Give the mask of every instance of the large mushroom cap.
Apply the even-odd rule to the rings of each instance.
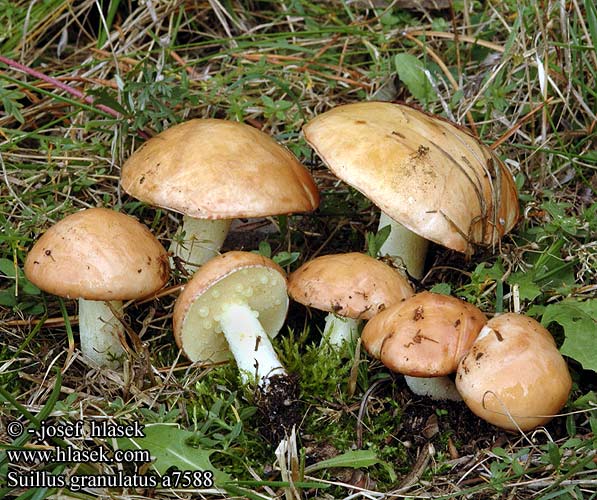
[[[306,139],[330,169],[341,179],[363,193],[390,217],[418,235],[452,249],[462,252],[470,250],[470,244],[494,244],[513,227],[518,217],[518,205],[516,189],[510,172],[492,152],[464,130],[451,123],[404,105],[385,102],[367,102],[340,106],[317,116],[303,128]]]
[[[99,301],[128,300],[144,297],[156,291],[164,285],[169,275],[169,265],[166,251],[146,227],[130,216],[103,208],[92,208],[70,215],[53,226],[41,236],[28,254],[25,264],[25,273],[28,279],[40,288],[55,295],[71,298],[80,298]]]
[[[518,314],[508,313],[493,318],[488,322],[469,352],[460,362],[456,379],[456,386],[467,406],[481,418],[504,429],[517,430],[517,425],[524,431],[546,423],[563,407],[568,398],[572,382],[566,363],[558,350],[551,334],[535,320]]]
[[[487,320],[484,314],[473,305],[453,297],[429,292],[421,292],[408,299],[385,310],[370,320],[365,327],[362,334],[363,345],[372,356],[381,360],[390,370],[414,377],[433,377],[444,376],[456,371],[459,361],[467,352]]]
[[[369,256],[359,253],[346,253],[348,254],[329,255],[318,257],[304,264],[289,276],[289,294],[294,300],[307,306],[334,313],[340,316],[368,320],[384,309],[413,295],[413,289],[403,275],[389,266]]]
[[[207,219],[224,219],[240,217],[255,217],[311,211],[317,207],[319,202],[318,191],[309,173],[287,149],[277,143],[268,135],[250,126],[241,123],[216,119],[195,119],[173,126],[144,143],[123,165],[121,183],[126,192],[147,203],[173,210],[192,217]]]
[[[284,271],[273,261],[262,256],[248,252],[232,251],[211,259],[200,268],[186,285],[176,302],[173,319],[175,338],[178,346],[190,360],[217,362],[229,359],[229,346],[221,329],[218,316],[225,305],[237,302],[247,303],[250,308],[258,314],[258,320],[270,338],[276,336],[285,321],[288,305],[286,277]]]

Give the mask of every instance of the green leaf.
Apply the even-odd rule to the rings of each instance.
[[[402,53],[395,56],[394,61],[397,73],[399,78],[418,101],[424,104],[434,100],[436,96],[430,83],[425,73],[425,68],[422,62],[416,57],[406,53]]]
[[[597,371],[597,350],[593,348],[597,343],[597,300],[589,300],[582,302],[574,300],[567,300],[546,306],[541,322],[546,327],[554,321],[564,328],[565,340],[560,350],[565,355],[579,362],[584,369]]]
[[[451,285],[448,283],[436,283],[430,290],[431,292],[446,295],[450,295],[451,293]]]
[[[380,252],[381,248],[389,236],[391,231],[391,227],[388,223],[388,225],[383,227],[376,233],[372,233],[366,232],[367,254],[373,258],[377,258]]]
[[[16,274],[16,269],[13,261],[9,259],[4,258],[0,258],[0,273],[9,278],[15,278]]]
[[[258,250],[253,250],[252,253],[258,254],[268,258],[271,258],[271,253],[272,253],[270,244],[266,241],[261,241],[258,246]]]
[[[593,391],[589,391],[588,393],[583,395],[569,405],[574,408],[587,409],[594,409],[597,405],[597,393]]]
[[[534,273],[530,272],[516,272],[511,274],[507,281],[510,286],[518,285],[519,294],[520,300],[525,300],[532,301],[542,294],[542,288],[534,282]]]
[[[125,438],[116,440],[120,449],[147,449],[155,459],[153,466],[162,476],[171,467],[175,467],[182,471],[208,470],[213,472],[217,485],[230,479],[227,474],[214,468],[210,461],[210,455],[216,450],[204,449],[196,445],[194,439],[196,435],[192,432],[181,429],[176,426],[165,424],[145,425],[143,438]]]
[[[282,267],[288,266],[296,261],[300,257],[300,252],[291,252],[283,251],[275,255],[272,260]]]
[[[4,290],[0,290],[0,306],[10,307],[14,307],[17,303],[17,299],[15,293],[15,287],[13,286]]]
[[[315,463],[305,468],[305,472],[310,473],[320,470],[330,468],[346,467],[349,468],[361,468],[379,464],[384,466],[388,472],[392,481],[395,481],[396,475],[391,465],[379,459],[373,450],[354,450],[332,458]]]
[[[548,459],[550,464],[554,467],[558,467],[560,464],[562,456],[561,455],[560,450],[556,444],[552,442],[548,442]]]
[[[110,94],[111,93],[104,89],[98,89],[88,93],[94,96],[93,104],[96,106],[101,104],[102,105],[107,106],[121,114],[125,116],[129,115],[129,111],[120,104],[117,100],[117,98]]]

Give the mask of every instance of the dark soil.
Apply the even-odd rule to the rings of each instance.
[[[258,388],[255,395],[255,403],[257,410],[255,426],[266,441],[275,448],[285,436],[289,434],[294,425],[298,425],[303,417],[303,411],[302,404],[299,399],[300,388],[298,376],[291,374],[287,376],[277,375],[270,378],[269,385],[264,389]]]

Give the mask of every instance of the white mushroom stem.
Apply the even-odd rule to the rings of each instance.
[[[360,320],[356,320],[348,317],[342,317],[330,312],[326,317],[324,330],[321,343],[327,342],[333,347],[337,349],[341,348],[343,344],[352,342],[358,338],[358,331]]]
[[[394,260],[396,264],[405,266],[409,274],[415,278],[420,279],[423,277],[424,267],[429,241],[423,238],[392,219],[385,213],[381,212],[378,230],[388,225],[392,228],[388,237],[381,247],[379,252],[380,256],[388,256]]]
[[[269,337],[263,328],[254,311],[245,303],[231,303],[223,307],[219,320],[220,325],[239,369],[243,382],[246,383],[255,378],[261,387],[267,387],[270,378],[275,375],[286,375],[286,372],[278,359]]]
[[[124,328],[122,324],[114,315],[107,302],[87,300],[79,298],[79,326],[81,350],[86,358],[101,366],[105,366],[115,369],[121,365],[120,361],[125,352],[120,340],[120,336],[124,336]],[[119,301],[109,302],[113,310],[119,313],[123,312],[123,304]]]
[[[422,396],[426,396],[436,400],[444,400],[461,401],[462,399],[456,388],[452,379],[446,376],[429,378],[405,376],[405,381],[413,393]]]
[[[183,224],[176,233],[169,250],[182,261],[184,268],[191,273],[195,272],[198,267],[217,255],[227,235],[231,223],[231,219],[210,220],[193,218],[185,215],[183,218]]]

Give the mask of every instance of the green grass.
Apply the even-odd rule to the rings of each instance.
[[[306,121],[336,105],[370,99],[380,87],[393,81],[404,53],[416,58],[430,85],[417,103],[407,77],[398,82],[393,98],[415,103],[474,129],[487,145],[514,131],[496,150],[512,169],[519,187],[523,218],[499,248],[479,250],[469,261],[437,247],[430,272],[419,288],[439,287],[478,305],[486,312],[519,309],[538,318],[556,318],[547,325],[567,354],[575,385],[565,414],[543,430],[523,436],[503,434],[495,428],[466,429],[455,424],[458,410],[439,403],[430,409],[408,395],[403,383],[365,355],[343,357],[318,349],[322,317],[293,305],[288,324],[274,344],[289,371],[299,374],[304,415],[298,427],[296,478],[309,484],[296,488],[300,497],[344,498],[351,494],[350,480],[378,499],[384,491],[412,497],[455,498],[596,498],[595,432],[597,428],[595,372],[575,360],[597,332],[597,243],[597,124],[597,12],[591,0],[562,3],[530,1],[454,2],[453,11],[406,12],[395,5],[387,10],[371,8],[367,2],[239,1],[181,3],[153,2],[155,22],[147,5],[103,1],[103,21],[93,1],[0,2],[0,53],[85,92],[96,100],[91,105],[0,63],[0,273],[0,497],[46,498],[55,491],[42,488],[18,489],[3,486],[8,468],[4,447],[23,447],[34,442],[28,434],[13,441],[6,434],[6,424],[16,418],[26,426],[45,418],[52,422],[105,417],[118,422],[173,423],[194,434],[193,447],[212,450],[211,462],[236,480],[245,495],[294,495],[277,468],[274,446],[262,439],[254,395],[241,387],[234,365],[213,368],[191,367],[179,354],[170,334],[174,294],[141,305],[129,304],[126,318],[135,332],[143,331],[150,358],[133,358],[122,375],[92,370],[77,356],[65,367],[70,315],[76,344],[76,304],[38,291],[21,273],[28,249],[43,231],[66,215],[90,206],[114,207],[143,221],[166,246],[175,233],[177,215],[139,203],[119,190],[120,165],[147,137],[192,117],[217,117],[249,122],[280,140],[310,167],[322,194],[322,206],[316,214],[275,219],[281,231],[247,241],[248,249],[270,254],[291,270],[314,255],[342,251],[376,252],[376,207],[354,190],[336,181],[307,146],[299,131]],[[350,468],[327,466],[315,471],[308,466],[355,450],[359,431],[374,460],[357,462],[362,478]],[[432,414],[439,417],[439,433],[431,439],[435,449],[426,462],[418,461],[428,446],[417,426]],[[460,39],[408,34],[423,29],[469,37]],[[78,473],[105,473],[105,464],[84,464]],[[100,103],[121,113],[117,119],[97,107]],[[33,466],[62,474],[64,465]],[[561,307],[574,309],[573,319],[558,315]],[[171,498],[170,492],[158,490],[153,498]],[[449,437],[461,456],[450,456]],[[184,278],[175,273],[169,285],[181,284]],[[138,490],[136,498],[148,498],[154,493]],[[451,84],[436,54],[458,86]],[[379,385],[365,398],[366,390],[379,380]],[[495,43],[497,51],[476,41]]]

